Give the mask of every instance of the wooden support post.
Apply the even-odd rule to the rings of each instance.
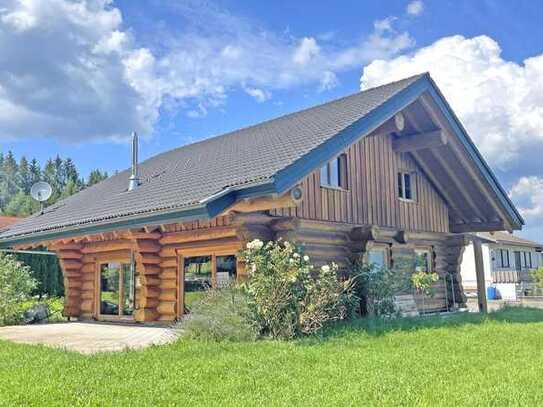
[[[485,280],[484,269],[484,264],[482,250],[482,245],[481,241],[478,237],[474,236],[472,241],[474,249],[475,263],[477,283],[478,293],[478,301],[479,311],[483,313],[487,313],[488,311],[486,292]]]

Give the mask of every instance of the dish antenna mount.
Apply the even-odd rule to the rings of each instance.
[[[32,185],[30,192],[32,198],[40,202],[41,206],[40,213],[43,213],[44,202],[50,198],[52,194],[52,187],[48,183],[43,181],[40,181]]]

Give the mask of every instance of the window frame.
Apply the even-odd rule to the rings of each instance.
[[[398,199],[405,202],[416,202],[417,196],[416,190],[417,182],[417,172],[412,170],[399,170],[396,178]],[[409,186],[410,198],[407,197],[406,180],[407,176],[409,180]]]
[[[369,265],[369,253],[372,251],[379,251],[384,253],[384,266],[382,267],[389,268],[390,268],[391,264],[391,256],[390,249],[389,245],[385,244],[381,244],[377,243],[378,244],[373,244],[367,248],[364,254],[364,262]]]
[[[500,253],[500,268],[503,269],[508,269],[511,267],[510,264],[510,258],[509,251],[510,250],[501,248],[499,249],[498,249]],[[507,260],[507,264],[505,264],[504,259],[506,259]],[[504,253],[506,253],[506,256],[504,256]]]
[[[348,190],[348,184],[349,180],[348,173],[348,158],[346,153],[342,153],[337,156],[322,166],[319,171],[320,175],[320,186],[324,188],[336,189],[343,190]],[[332,172],[333,168],[337,168],[337,186],[332,182],[333,178],[336,178]]]
[[[176,250],[177,266],[177,287],[176,291],[177,295],[177,313],[178,317],[182,317],[184,314],[184,268],[185,258],[209,256],[211,258],[212,288],[217,288],[217,257],[230,256],[234,256],[236,260],[236,276],[235,281],[240,281],[243,277],[244,264],[238,256],[238,250],[227,249],[211,250],[200,249],[196,250],[188,249],[184,250],[180,248]]]
[[[138,300],[137,291],[140,284],[139,276],[136,265],[134,254],[132,252],[126,255],[116,256],[105,256],[101,258],[95,256],[95,284],[94,295],[95,299],[94,304],[94,315],[97,320],[106,321],[133,321],[135,317],[135,314],[138,309]],[[130,271],[134,273],[134,309],[132,315],[127,315],[123,314],[124,307],[121,307],[119,302],[119,310],[118,314],[102,314],[101,309],[101,287],[102,289],[101,280],[102,266],[111,263],[119,263],[121,272],[122,270],[122,265],[127,264],[132,270]],[[124,285],[125,275],[124,271],[119,273],[119,299],[124,298]]]

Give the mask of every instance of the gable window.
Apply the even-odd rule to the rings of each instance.
[[[320,172],[321,186],[329,187],[333,187],[347,189],[347,158],[346,154],[340,154],[338,157],[330,161],[321,168]]]
[[[412,201],[415,199],[414,186],[414,182],[415,174],[412,172],[398,172],[398,194],[399,198]]]

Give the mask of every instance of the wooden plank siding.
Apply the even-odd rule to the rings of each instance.
[[[392,135],[370,135],[349,147],[346,151],[348,166],[347,189],[320,187],[320,170],[315,170],[301,182],[304,193],[304,200],[296,207],[271,210],[272,216],[292,216],[304,219],[328,221],[351,224],[365,225],[374,225],[414,231],[441,232],[445,233],[449,231],[449,217],[447,205],[426,177],[409,153],[395,153],[392,149]],[[414,184],[416,198],[413,203],[398,199],[397,184],[397,171],[416,172]]]

